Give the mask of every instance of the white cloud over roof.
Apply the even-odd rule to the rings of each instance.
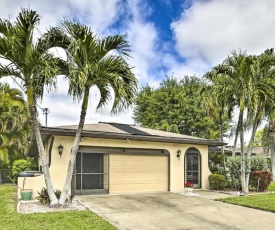
[[[42,16],[40,30],[42,34],[47,27],[56,25],[57,21],[65,16],[78,20],[90,26],[94,32],[102,36],[119,33],[127,33],[129,42],[132,47],[132,57],[129,62],[134,68],[134,72],[141,85],[148,84],[156,88],[166,75],[173,75],[180,78],[186,75],[202,75],[214,65],[222,62],[233,49],[247,50],[248,53],[259,54],[267,48],[275,47],[275,32],[274,28],[275,20],[275,0],[189,0],[184,2],[186,7],[180,14],[171,18],[171,27],[169,33],[174,33],[170,40],[161,40],[161,29],[156,26],[157,22],[148,19],[151,14],[159,10],[153,9],[154,5],[153,1],[137,0],[80,0],[76,1],[70,0],[65,1],[59,0],[36,1],[32,0],[7,0],[1,2],[0,12],[1,18],[9,18],[13,21],[22,8],[29,7],[37,11]],[[41,107],[51,109],[48,118],[48,124],[52,126],[70,124],[77,124],[79,117],[80,105],[73,102],[72,98],[67,97],[68,84],[59,77],[58,82],[58,91],[54,94],[45,94]],[[131,109],[117,116],[110,116],[111,104],[99,113],[95,113],[95,107],[99,97],[98,92],[94,89],[90,99],[90,103],[86,119],[87,123],[94,123],[99,121],[127,123],[133,123]],[[40,115],[41,124],[44,124],[44,117],[41,110]],[[164,1],[162,5],[167,5],[168,1]],[[179,0],[179,7],[182,7]],[[169,3],[169,7],[173,6]]]

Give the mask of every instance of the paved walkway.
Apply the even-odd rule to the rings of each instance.
[[[117,227],[122,230],[147,230],[192,229],[204,229],[208,230],[229,229],[236,229],[247,230],[245,229],[262,230],[275,229],[275,214],[258,210],[238,206],[215,201],[213,199],[232,196],[232,195],[200,190],[194,190],[200,195],[194,196],[187,196],[180,194],[168,192],[160,193],[135,194],[121,195],[93,196],[78,196],[77,198],[87,207]]]

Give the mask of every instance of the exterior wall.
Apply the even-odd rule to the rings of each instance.
[[[204,145],[182,144],[168,143],[156,142],[138,141],[132,140],[130,141],[110,139],[94,138],[87,138],[79,143],[82,146],[111,147],[128,148],[157,149],[166,149],[170,154],[170,191],[174,192],[183,191],[184,187],[184,156],[187,149],[191,147],[198,149],[201,155],[201,188],[206,189],[208,188],[208,176],[211,174],[208,165],[208,146]],[[52,180],[54,189],[58,189],[62,190],[66,175],[71,150],[73,143],[74,137],[62,136],[55,136],[54,143],[53,143],[51,160],[50,173]],[[37,196],[36,191],[40,191],[42,187],[45,187],[43,175],[38,177],[26,178],[25,188],[33,188],[34,192],[34,197]],[[62,156],[60,157],[58,153],[58,147],[61,143],[64,147]],[[176,155],[179,148],[182,153],[179,160]],[[48,154],[50,140],[49,140],[45,147]],[[19,178],[19,186],[22,185],[23,178]]]

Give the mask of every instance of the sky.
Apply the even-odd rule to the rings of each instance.
[[[275,47],[275,0],[269,0],[157,0],[49,0],[45,1],[39,0],[0,0],[0,18],[14,20],[22,8],[30,8],[37,11],[41,17],[41,21],[38,32],[43,34],[49,26],[55,26],[60,19],[68,17],[90,26],[95,33],[101,36],[120,34],[127,34],[127,39],[132,48],[131,58],[127,60],[130,65],[134,67],[133,71],[139,82],[139,87],[147,84],[155,88],[168,76],[172,75],[180,79],[187,75],[195,75],[200,77],[214,66],[220,63],[229,55],[232,50],[242,50],[250,54],[261,54],[265,49]],[[39,102],[40,108],[49,108],[48,121],[48,126],[52,126],[78,124],[80,112],[80,104],[67,95],[68,85],[62,78],[58,76],[58,88],[56,92],[45,94],[43,100]],[[89,106],[85,123],[114,122],[131,124],[135,122],[132,117],[133,108],[131,108],[118,115],[111,115],[110,111],[112,101],[104,108],[96,113],[96,106],[99,99],[99,92],[92,87]],[[40,109],[39,116],[41,124],[45,126],[45,117]],[[4,78],[0,82],[7,82],[16,86],[10,79]]]

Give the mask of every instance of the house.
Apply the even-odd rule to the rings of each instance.
[[[78,153],[76,158],[75,171],[71,185],[71,194],[75,195],[96,194],[113,194],[170,191],[175,192],[184,190],[184,182],[193,182],[196,188],[200,188],[204,189],[208,188],[208,176],[211,174],[208,167],[208,146],[220,146],[224,144],[215,140],[209,140],[185,135],[166,132],[147,128],[143,128],[137,125],[130,125],[114,123],[85,124],[84,127]],[[62,190],[66,175],[70,154],[72,147],[77,126],[61,126],[57,127],[40,127],[54,189],[58,189]],[[25,188],[32,188],[34,192],[33,197],[36,197],[36,191],[40,191],[42,187],[45,187],[43,174],[40,176],[26,178],[25,184]],[[40,161],[35,140],[33,141],[29,150],[29,156],[38,158],[37,159],[40,166]],[[19,178],[19,186],[22,185],[23,178]],[[63,150],[58,148],[63,145]]]

